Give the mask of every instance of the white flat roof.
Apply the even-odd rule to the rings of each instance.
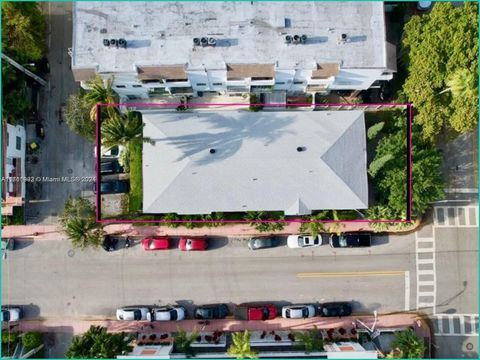
[[[135,65],[158,65],[189,64],[189,68],[225,69],[225,63],[275,63],[280,68],[291,69],[299,67],[305,69],[313,67],[317,63],[341,63],[342,68],[386,68],[386,44],[383,2],[194,2],[108,2],[79,1],[73,3],[73,68],[98,68],[98,72],[135,72]],[[286,45],[284,39],[286,34],[306,34],[309,38],[306,45]],[[217,47],[193,47],[193,38],[206,36],[217,38]],[[104,38],[113,39],[125,38],[128,44],[127,49],[106,48],[102,43]],[[343,33],[347,33],[349,42],[340,45],[338,41]]]
[[[286,111],[280,112],[218,111],[220,112],[172,113],[161,112],[144,114],[144,135],[155,141],[154,145],[145,143],[143,147],[143,213],[156,213],[203,214],[214,212],[269,211],[285,211],[286,215],[307,214],[313,210],[330,209],[368,209],[368,192],[366,166],[366,145],[364,115],[363,111]],[[297,151],[297,147],[302,147],[303,151]],[[210,153],[210,149],[215,149],[215,153]]]

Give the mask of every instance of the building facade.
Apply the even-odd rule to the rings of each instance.
[[[98,74],[105,78],[113,76],[115,91],[124,99],[143,99],[174,94],[201,96],[206,93],[237,94],[256,92],[285,91],[289,93],[313,93],[334,90],[366,90],[382,81],[389,81],[396,70],[395,47],[386,41],[383,2],[348,2],[339,7],[336,3],[322,2],[295,3],[281,2],[217,2],[205,3],[145,2],[75,2],[73,13],[73,27],[72,69],[75,79],[85,86],[85,82]]]

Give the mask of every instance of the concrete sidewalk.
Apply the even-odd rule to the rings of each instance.
[[[135,226],[132,224],[112,224],[104,226],[104,231],[108,234],[116,235],[143,236],[151,236],[155,235],[170,236],[254,236],[298,234],[301,222],[288,222],[282,230],[275,232],[269,232],[265,233],[257,231],[247,223],[237,223],[216,227],[205,227],[190,229],[181,226],[177,228],[170,228],[166,226]],[[59,226],[53,225],[13,225],[11,226],[5,226],[2,230],[2,237],[7,238],[19,238],[32,237],[36,239],[55,240],[65,239],[65,235]],[[331,232],[351,232],[364,231],[371,232],[373,231],[368,222],[345,222],[341,223],[325,223],[326,233],[330,225],[332,228]],[[397,233],[413,231],[420,223],[415,223],[411,228],[400,231],[391,230],[387,231]]]
[[[154,322],[132,322],[112,320],[91,321],[69,320],[21,321],[16,329],[20,331],[63,332],[67,332],[77,335],[86,332],[91,325],[104,326],[111,332],[122,332],[133,333],[140,332],[145,333],[176,332],[178,326],[188,332],[195,330],[208,332],[217,330],[224,331],[242,331],[246,329],[254,331],[289,330],[302,330],[316,328],[320,329],[343,328],[347,330],[354,328],[355,319],[359,319],[369,327],[373,326],[374,320],[371,316],[358,316],[356,317],[332,318],[317,317],[303,320],[278,318],[266,321],[243,321],[231,319],[217,320],[210,320],[210,324],[204,327],[198,320],[186,320],[178,322],[171,321],[167,322],[158,321]],[[417,313],[403,313],[399,314],[379,316],[376,328],[391,329],[405,328],[411,326],[419,336],[430,338],[430,329]]]

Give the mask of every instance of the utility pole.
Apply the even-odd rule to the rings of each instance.
[[[43,79],[33,73],[12,59],[6,55],[2,53],[2,59],[6,60],[8,62],[13,66],[25,74],[29,76],[39,83],[43,86],[47,86],[47,82]]]

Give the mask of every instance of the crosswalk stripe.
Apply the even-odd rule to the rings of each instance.
[[[437,227],[478,227],[478,206],[435,206],[433,213],[433,225]],[[471,215],[474,217],[471,220]]]
[[[433,335],[440,336],[478,336],[478,330],[477,326],[479,317],[478,314],[437,314],[431,317],[436,319],[435,325],[436,331]],[[467,322],[471,329],[468,332],[466,326]],[[456,328],[455,324],[458,324],[458,328]],[[448,325],[446,329],[444,325]]]

